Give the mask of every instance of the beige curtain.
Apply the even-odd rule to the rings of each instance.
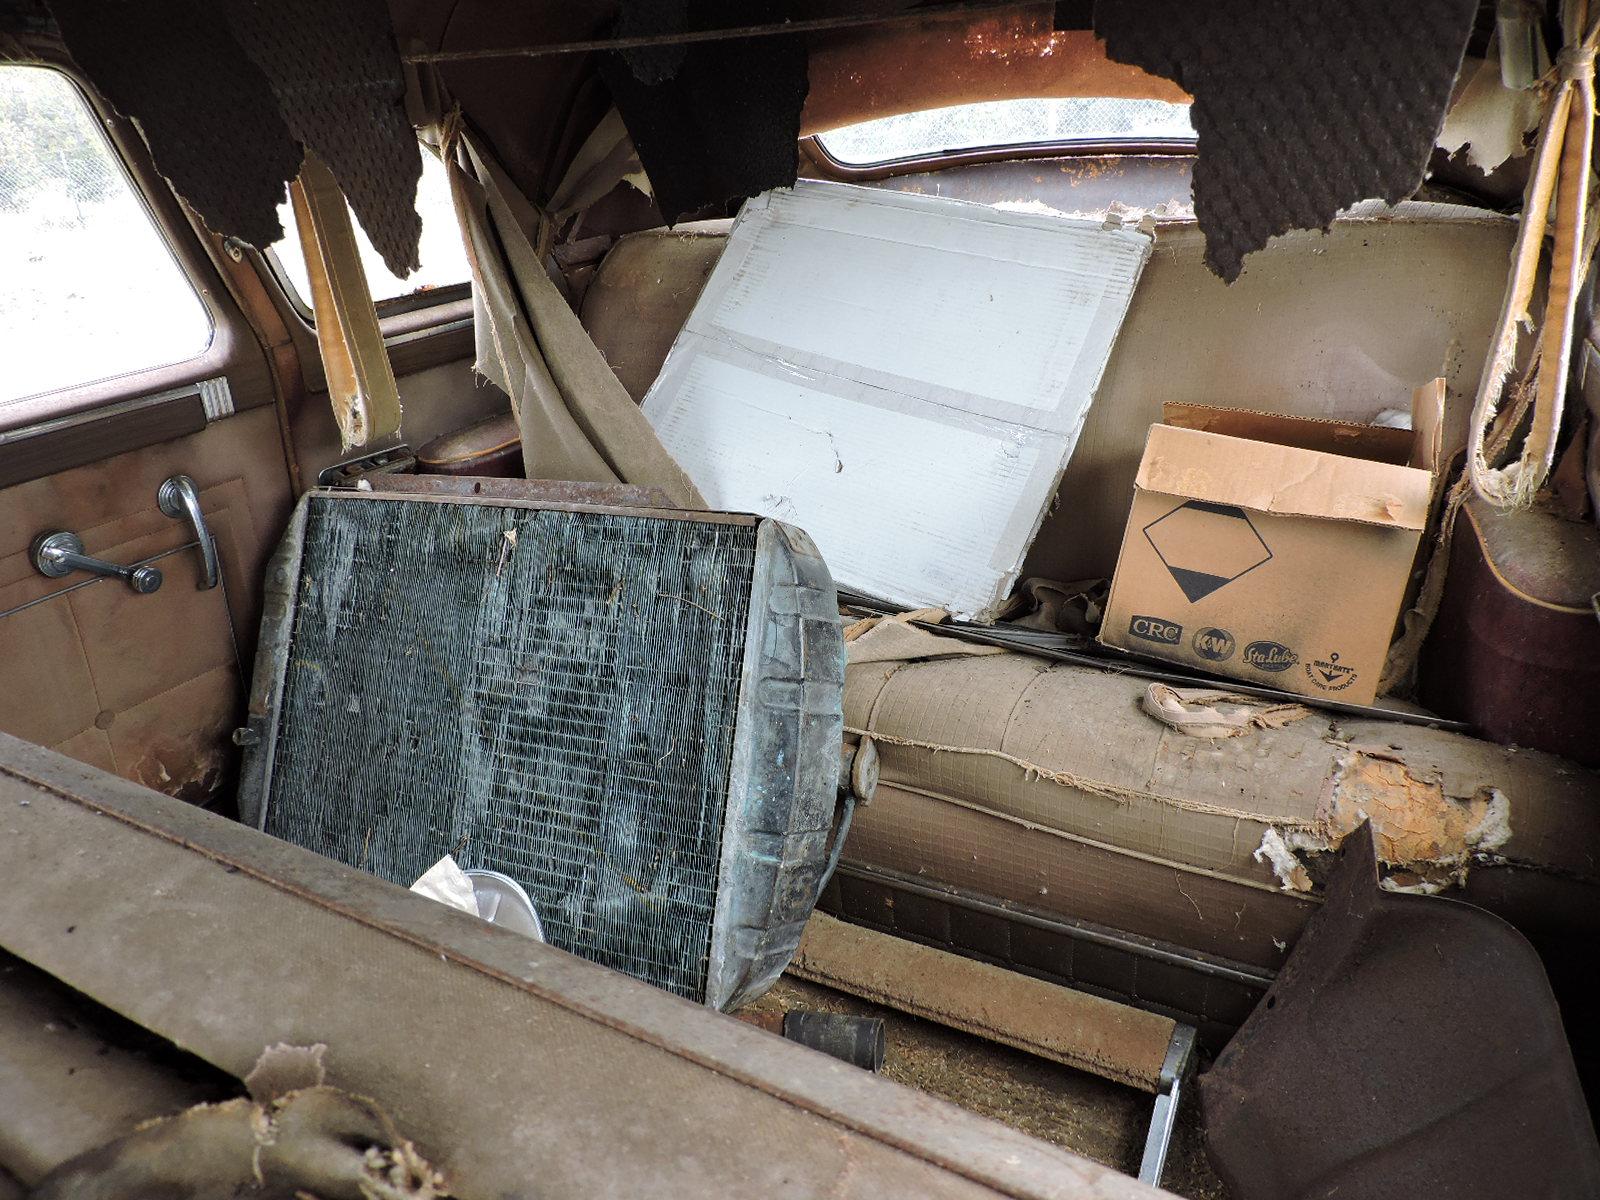
[[[478,371],[507,391],[519,422],[527,477],[657,486],[682,507],[705,508],[700,492],[669,453],[610,368],[547,271],[543,260],[552,222],[523,196],[482,142],[456,114],[444,121],[439,142],[457,214],[472,264]],[[569,204],[591,198],[603,175],[611,176],[606,191],[627,172],[630,160],[602,124],[593,163],[580,154],[578,177],[563,198]]]

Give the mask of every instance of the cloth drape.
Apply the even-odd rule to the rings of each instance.
[[[657,486],[682,508],[705,508],[700,492],[664,447],[656,433],[612,371],[546,269],[541,251],[549,238],[550,220],[524,197],[487,148],[455,113],[443,122],[439,144],[472,269],[478,371],[507,392],[519,423],[527,477]],[[591,164],[576,193],[589,194],[597,185],[592,175],[606,163]],[[626,155],[606,156],[620,169],[625,168]]]

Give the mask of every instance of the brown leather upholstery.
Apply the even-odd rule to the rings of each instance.
[[[439,436],[419,447],[416,452],[418,473],[519,479],[523,474],[523,456],[517,420],[511,412],[505,412]]]
[[[1447,581],[1439,613],[1419,666],[1423,699],[1440,713],[1467,720],[1496,741],[1558,753],[1590,767],[1600,767],[1600,621],[1595,620],[1594,597],[1600,593],[1600,533],[1590,521],[1573,521],[1543,509],[1502,513],[1480,500],[1469,501],[1456,523]]]
[[[202,432],[12,487],[0,495],[8,526],[0,538],[0,613],[51,595],[55,598],[0,618],[0,653],[5,685],[0,691],[0,730],[48,746],[157,789],[199,801],[210,800],[230,782],[234,752],[228,737],[242,709],[242,662],[250,662],[259,619],[259,587],[265,562],[286,520],[291,499],[272,408],[260,408],[213,423]],[[192,538],[186,523],[167,518],[155,506],[161,481],[178,472],[193,476],[222,560],[223,588],[198,591],[198,550],[160,559],[166,582],[154,595],[136,595],[118,581],[103,580],[59,595],[86,575],[47,580],[34,569],[28,551],[33,536],[61,528],[79,534],[88,552],[121,564],[177,548]]]

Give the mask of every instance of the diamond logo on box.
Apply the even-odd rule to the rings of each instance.
[[[1270,560],[1273,555],[1243,508],[1190,499],[1144,527],[1143,533],[1189,602],[1195,603]]]

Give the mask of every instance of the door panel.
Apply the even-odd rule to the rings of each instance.
[[[232,255],[197,228],[152,164],[140,135],[77,80],[77,92],[40,84],[37,69],[0,65],[0,71],[34,71],[9,80],[32,95],[74,98],[79,141],[105,144],[91,153],[112,166],[100,193],[85,194],[74,222],[48,227],[38,252],[35,303],[67,303],[118,278],[128,297],[112,312],[103,303],[81,326],[57,319],[50,338],[24,346],[60,360],[60,384],[71,384],[82,362],[97,362],[94,338],[154,327],[134,299],[144,293],[136,270],[171,271],[174,261],[211,319],[210,345],[195,358],[11,402],[0,410],[0,729],[189,800],[207,804],[231,795],[235,753],[229,735],[237,723],[256,628],[263,563],[284,525],[293,499],[277,404],[277,347],[242,311]],[[165,576],[157,592],[139,595],[122,582],[78,572],[49,579],[36,570],[30,551],[35,536],[59,529],[78,535],[87,554],[121,564],[151,561]],[[169,518],[157,508],[157,488],[176,473],[192,477],[221,561],[222,586],[203,591],[200,553],[187,520]],[[59,46],[42,39],[29,53],[71,74]],[[152,241],[156,249],[135,260],[114,255],[117,246]],[[33,138],[35,163],[43,171],[51,160]],[[15,161],[12,177],[26,181],[29,162]]]
[[[228,736],[236,725],[259,617],[259,591],[264,565],[293,503],[273,410],[257,409],[215,422],[199,433],[0,490],[0,624],[0,729],[53,748],[168,793],[206,804],[231,791],[234,752]],[[153,559],[166,578],[158,592],[140,596],[119,581],[77,574],[49,580],[34,569],[29,550],[34,535],[54,529],[70,530],[83,540],[86,553],[122,564]],[[179,472],[194,477],[222,567],[222,586],[201,591],[201,558],[187,523],[167,517],[155,505],[160,482]]]
[[[231,806],[236,754],[229,735],[238,722],[254,651],[264,566],[287,521],[295,487],[314,483],[317,471],[341,458],[311,329],[256,252],[229,246],[198,229],[151,163],[138,133],[78,83],[137,193],[210,316],[215,336],[199,358],[16,402],[0,412],[0,730],[48,746],[162,791],[201,803]],[[382,319],[405,406],[405,438],[414,445],[508,406],[505,396],[473,377],[471,301],[456,287],[430,303],[407,299]],[[36,535],[57,529],[79,535],[87,554],[122,564],[153,559],[166,578],[158,592],[141,596],[121,582],[76,573],[53,580],[36,571],[29,550]],[[187,523],[161,514],[155,498],[162,481],[178,473],[192,477],[220,556],[223,584],[215,590],[200,590],[200,558]],[[29,42],[30,54],[64,64],[59,45]],[[64,383],[71,377],[71,346],[62,355]]]

